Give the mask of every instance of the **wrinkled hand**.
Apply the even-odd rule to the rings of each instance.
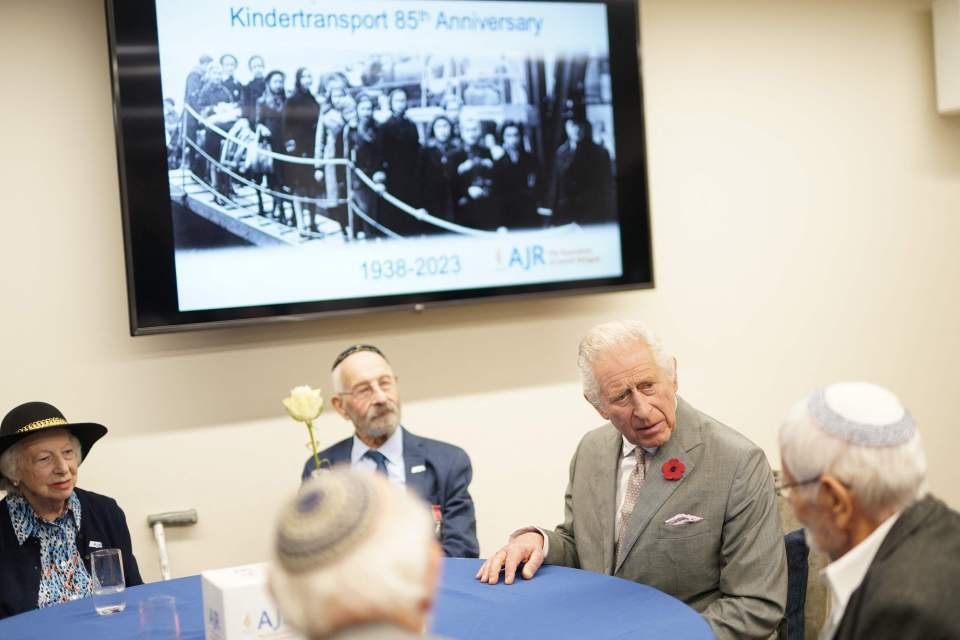
[[[513,584],[517,567],[521,563],[525,563],[521,573],[523,579],[531,579],[539,569],[544,560],[543,551],[543,536],[539,532],[534,531],[520,534],[490,557],[481,567],[474,577],[482,582],[493,585],[497,584],[501,567],[504,571],[504,584]]]

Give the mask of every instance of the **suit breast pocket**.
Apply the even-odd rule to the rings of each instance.
[[[717,588],[720,568],[719,543],[719,533],[709,520],[705,519],[700,521],[676,525],[659,524],[657,531],[657,542],[658,552],[672,564],[675,578],[674,589],[669,593],[683,600],[688,600],[699,594],[709,593]]]
[[[710,523],[706,518],[697,522],[690,522],[681,524],[671,525],[664,523],[660,524],[657,531],[657,537],[660,539],[685,539],[700,536],[711,532],[711,528]]]

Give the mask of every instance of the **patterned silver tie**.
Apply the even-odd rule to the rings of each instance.
[[[646,452],[639,446],[634,449],[636,464],[628,479],[624,501],[620,514],[620,523],[616,543],[616,561],[619,566],[621,547],[628,523],[637,501],[640,491],[645,479],[645,458]]]

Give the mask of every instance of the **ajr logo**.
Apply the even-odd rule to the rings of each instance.
[[[261,630],[265,627],[275,631],[282,625],[282,621],[279,610],[278,608],[276,611],[276,623],[273,622],[268,611],[266,610],[262,610],[259,622],[257,627],[258,631]]]
[[[544,247],[541,245],[531,245],[524,247],[515,247],[511,251],[507,267],[512,268],[516,267],[526,271],[538,265],[545,265],[544,256]]]

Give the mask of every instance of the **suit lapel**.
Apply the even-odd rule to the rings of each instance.
[[[857,626],[860,622],[861,610],[871,586],[871,579],[874,574],[874,568],[885,560],[928,519],[938,504],[931,496],[927,495],[904,510],[885,538],[877,552],[861,583],[851,595],[833,638],[858,638]]]
[[[934,510],[936,506],[936,502],[932,496],[928,495],[920,500],[913,503],[902,512],[898,520],[889,531],[877,552],[874,563],[884,560],[888,557],[921,526]]]
[[[598,454],[601,458],[589,466],[598,470],[590,479],[591,493],[594,497],[596,510],[600,531],[600,539],[603,545],[602,552],[603,566],[607,571],[613,566],[614,558],[614,534],[617,483],[620,455],[622,448],[622,438],[619,431],[612,427],[609,434],[604,440]]]
[[[678,397],[677,424],[669,440],[660,449],[651,461],[644,483],[624,534],[623,546],[614,570],[614,575],[619,571],[634,544],[650,523],[653,517],[672,494],[694,470],[696,460],[686,453],[701,443],[700,423],[696,412],[684,401]],[[672,458],[678,458],[685,466],[683,478],[673,481],[665,479],[661,470],[661,465]]]
[[[420,438],[408,432],[401,427],[403,438],[403,457],[406,487],[425,500],[430,501],[430,496],[427,495],[427,488],[425,466],[425,456]],[[413,473],[413,469],[417,467],[425,467],[417,473]]]
[[[353,445],[353,436],[336,444],[330,449],[328,458],[330,466],[334,466],[344,464],[350,465]],[[321,455],[321,459],[325,457]]]

